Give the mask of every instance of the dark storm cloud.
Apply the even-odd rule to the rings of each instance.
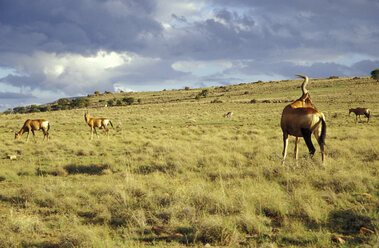
[[[184,28],[185,32],[178,30],[178,35],[172,43],[173,52],[182,56],[190,56],[194,59],[249,58],[267,58],[273,60],[277,59],[300,58],[306,55],[285,52],[294,49],[305,48],[316,51],[312,56],[335,56],[348,53],[360,53],[372,56],[379,56],[378,31],[377,27],[379,8],[378,4],[367,2],[346,2],[336,1],[331,4],[322,1],[315,4],[310,4],[306,1],[294,1],[287,3],[287,1],[241,1],[229,1],[222,6],[218,1],[213,1],[216,6],[224,7],[215,10],[215,17],[203,21],[199,21],[190,26]],[[238,7],[242,8],[227,10],[227,6]],[[315,57],[309,57],[311,61]]]
[[[86,53],[95,51],[99,49],[119,51],[123,50],[136,51],[146,46],[140,34],[159,35],[162,29],[161,25],[151,18],[151,13],[154,8],[154,1],[144,0],[114,1],[93,1],[59,0],[50,1],[38,0],[29,1],[23,0],[0,0],[0,51],[27,53],[36,50],[59,53],[64,52]]]

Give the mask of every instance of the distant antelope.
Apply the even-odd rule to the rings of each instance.
[[[108,122],[113,128],[113,125],[111,121],[109,119],[105,118],[90,118],[87,111],[84,116],[86,123],[90,126],[91,130],[91,141],[93,138],[93,133],[96,132],[94,133],[98,136],[96,129],[96,128],[103,129],[105,130],[105,134],[108,136],[109,129],[107,128]]]
[[[296,160],[298,156],[298,147],[299,137],[303,137],[312,157],[315,152],[315,149],[312,143],[311,136],[313,133],[317,140],[321,150],[322,160],[324,162],[325,153],[324,149],[325,145],[326,129],[325,116],[317,110],[313,104],[306,87],[308,81],[308,77],[303,75],[295,75],[298,77],[303,78],[302,89],[303,95],[298,99],[284,108],[281,119],[281,126],[283,133],[283,140],[284,144],[283,153],[283,164],[286,157],[288,142],[288,135],[296,136],[294,156]]]
[[[229,112],[225,114],[224,113],[224,117],[227,117],[228,118],[232,117],[233,113],[234,112]]]
[[[361,122],[361,115],[365,115],[368,119],[367,118],[367,123],[369,122],[370,116],[370,110],[367,108],[363,108],[357,107],[359,108],[350,108],[349,111],[349,117],[351,113],[352,112],[356,114],[356,123],[357,121],[358,115]]]
[[[50,128],[50,125],[48,121],[43,119],[39,119],[33,120],[30,119],[26,120],[23,126],[20,130],[20,131],[15,133],[15,139],[17,140],[22,136],[24,132],[28,132],[26,141],[27,140],[28,141],[30,130],[33,134],[34,139],[35,141],[35,135],[34,131],[37,131],[41,129],[43,132],[44,136],[43,140],[45,140],[45,138],[49,139],[49,134],[48,132]]]

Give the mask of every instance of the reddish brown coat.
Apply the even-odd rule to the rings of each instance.
[[[34,140],[35,139],[35,135],[34,131],[42,130],[44,134],[44,136],[43,140],[45,140],[45,138],[49,139],[49,134],[48,132],[50,128],[50,125],[48,121],[43,119],[39,119],[33,120],[30,119],[26,120],[20,131],[15,133],[15,139],[17,140],[22,136],[24,132],[27,132],[27,142],[29,137],[30,131],[33,133]]]

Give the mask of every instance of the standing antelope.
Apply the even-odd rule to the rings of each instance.
[[[296,136],[294,156],[296,160],[298,156],[298,147],[299,137],[303,137],[312,157],[315,152],[315,150],[311,138],[312,132],[316,138],[321,150],[322,160],[324,163],[325,151],[324,152],[325,145],[326,129],[325,116],[315,108],[306,87],[309,81],[307,76],[301,75],[295,75],[298,77],[303,78],[302,89],[303,95],[298,99],[284,108],[281,119],[281,126],[283,133],[283,140],[284,144],[283,153],[283,164],[286,157],[288,142],[288,135]]]
[[[357,122],[358,115],[361,122],[361,115],[365,115],[368,119],[367,118],[367,123],[369,122],[370,116],[370,110],[367,108],[363,108],[357,107],[359,108],[350,108],[349,111],[349,117],[351,113],[352,112],[356,114],[356,121],[354,122]]]
[[[49,134],[48,132],[50,128],[50,125],[48,121],[43,119],[39,119],[33,120],[30,119],[26,120],[23,126],[20,130],[20,131],[15,133],[15,139],[17,140],[22,136],[24,132],[28,132],[26,141],[27,140],[28,141],[30,130],[33,134],[34,139],[35,141],[35,135],[34,131],[37,131],[41,129],[43,132],[44,136],[43,140],[45,140],[45,138],[49,139]]]
[[[107,128],[108,122],[113,128],[113,125],[111,121],[109,119],[105,118],[90,118],[87,111],[84,116],[86,123],[90,126],[91,130],[91,141],[93,138],[93,131],[99,137],[97,133],[96,128],[103,129],[105,130],[105,134],[109,137],[108,135],[109,129]]]

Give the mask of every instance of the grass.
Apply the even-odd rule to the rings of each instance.
[[[287,103],[282,101],[294,100],[300,96],[300,80],[239,85],[211,88],[207,97],[194,100],[200,89],[112,94],[91,97],[95,106],[99,98],[132,96],[141,100],[141,104],[108,108],[96,107],[88,109],[91,116],[111,118],[114,126],[108,139],[100,129],[100,137],[90,141],[89,127],[84,122],[84,109],[27,114],[1,115],[0,135],[0,217],[2,221],[0,228],[0,247],[164,247],[216,245],[220,246],[279,247],[283,246],[314,247],[377,245],[378,238],[379,166],[378,83],[368,78],[311,79],[309,90],[314,103],[327,117],[327,162],[322,166],[318,146],[314,158],[309,158],[305,142],[300,142],[298,163],[293,160],[293,138],[291,139],[286,166],[281,166],[282,136],[279,123],[282,110]],[[25,142],[25,134],[20,141],[14,141],[14,131],[19,129],[26,118],[45,118],[51,122],[50,141],[42,142],[42,132],[36,132],[37,142]],[[374,115],[369,123],[355,123],[355,116],[348,116],[348,108],[357,106],[369,107]],[[222,118],[229,111],[235,112],[232,118]],[[336,243],[334,237],[343,238],[345,244]],[[7,159],[7,155],[17,155],[16,160]],[[360,231],[363,226],[375,233]],[[210,103],[217,98],[223,103]],[[249,103],[253,99],[257,99],[257,103]]]

